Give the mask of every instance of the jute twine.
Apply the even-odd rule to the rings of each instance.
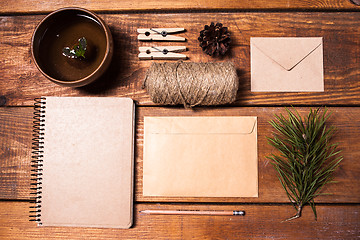
[[[173,63],[165,62],[163,63],[153,63],[148,70],[143,84],[150,96],[153,102],[166,105],[173,105],[182,104],[186,107],[193,107],[197,105],[219,105],[235,102],[238,89],[238,79],[235,67],[232,62],[203,63],[187,62],[177,62]]]

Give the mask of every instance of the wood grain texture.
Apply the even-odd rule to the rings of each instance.
[[[291,222],[280,222],[286,218],[292,215],[294,209],[288,205],[279,206],[275,205],[207,205],[147,204],[136,204],[134,210],[134,227],[125,230],[113,229],[62,227],[36,227],[36,223],[28,221],[29,204],[25,202],[0,202],[0,239],[7,239],[122,239],[356,239],[360,233],[359,218],[360,210],[359,205],[318,206],[318,221],[315,221],[309,206],[304,209],[302,218]],[[147,209],[198,210],[230,210],[241,209],[246,211],[246,216],[180,216],[148,215],[140,214],[139,211]]]
[[[1,135],[0,140],[0,186],[0,198],[6,198],[19,199],[24,198],[24,194],[19,191],[21,189],[30,189],[29,175],[29,171],[31,154],[31,146],[32,132],[31,128],[32,124],[32,112],[22,110],[15,108],[1,108],[0,111],[0,131]],[[25,191],[29,194],[28,190]]]
[[[0,95],[6,98],[6,105],[29,105],[34,97],[41,95],[74,96],[126,96],[132,98],[142,105],[153,105],[147,93],[141,86],[147,69],[152,61],[140,61],[137,56],[139,46],[150,46],[155,44],[168,45],[174,45],[174,43],[156,43],[138,42],[136,29],[159,26],[168,27],[185,27],[187,31],[178,35],[188,38],[186,44],[189,61],[199,62],[222,61],[233,61],[238,70],[240,85],[238,99],[232,106],[255,105],[281,105],[285,104],[300,105],[306,104],[311,105],[360,105],[360,83],[360,37],[360,12],[341,13],[329,12],[321,12],[261,13],[257,12],[251,13],[241,12],[237,13],[198,13],[150,14],[101,14],[102,18],[107,22],[113,34],[115,45],[115,51],[113,60],[108,72],[98,81],[88,86],[80,88],[71,88],[59,86],[46,79],[36,68],[31,58],[30,51],[30,41],[32,33],[38,22],[45,16],[37,15],[0,17],[0,51],[4,54],[0,54]],[[324,37],[324,70],[325,92],[311,93],[251,93],[250,88],[250,37],[296,37]],[[218,21],[229,27],[232,37],[232,48],[228,55],[222,59],[213,58],[202,52],[197,39],[200,30],[212,21]]]
[[[138,107],[136,113],[136,123],[135,174],[135,201],[140,202],[256,202],[287,203],[288,199],[277,178],[276,173],[266,156],[276,151],[267,144],[265,137],[271,135],[272,129],[268,122],[275,114],[284,113],[284,109],[279,107],[206,108],[197,108],[193,110],[187,110],[180,108]],[[258,116],[258,134],[259,198],[186,198],[144,197],[142,193],[143,151],[143,122],[144,116]],[[32,120],[32,108],[27,107],[19,108],[0,108],[0,125],[8,129],[4,134],[0,135],[2,163],[1,161],[0,199],[28,199],[30,191],[29,186]],[[340,183],[328,185],[323,191],[334,194],[330,196],[322,196],[316,199],[316,202],[325,203],[360,203],[360,162],[360,145],[359,141],[360,131],[360,107],[330,108],[333,114],[329,122],[337,127],[338,131],[333,141],[339,143],[344,159],[334,178]],[[308,108],[296,108],[304,115],[308,113]],[[7,150],[11,146],[11,151]]]
[[[311,9],[324,10],[326,9],[359,10],[356,4],[353,3],[349,0],[313,0],[299,1],[277,0],[268,1],[264,0],[251,0],[253,1],[243,0],[234,1],[230,0],[217,1],[213,0],[211,1],[201,0],[194,1],[188,0],[179,1],[173,0],[153,0],[149,1],[129,0],[116,1],[112,0],[82,1],[69,0],[49,1],[45,2],[41,1],[31,0],[26,1],[24,0],[6,0],[0,2],[0,14],[21,13],[49,12],[61,8],[71,6],[81,7],[96,11],[132,11],[136,10],[151,11],[156,10],[160,11],[169,10],[208,10],[213,9],[218,10],[239,9],[237,10],[262,9],[302,9]]]

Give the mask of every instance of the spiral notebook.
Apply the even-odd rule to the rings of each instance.
[[[32,221],[37,221],[40,226],[63,226],[86,227],[115,228],[129,228],[132,224],[133,184],[134,115],[134,102],[127,98],[103,97],[43,97],[35,100],[34,135],[32,182],[33,205],[30,216]]]

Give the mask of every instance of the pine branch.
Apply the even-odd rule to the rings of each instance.
[[[302,118],[296,110],[291,111],[286,108],[288,115],[288,119],[282,115],[275,115],[276,119],[269,122],[276,131],[271,138],[267,138],[270,145],[277,149],[281,153],[278,155],[273,155],[267,157],[271,162],[277,172],[279,180],[289,199],[294,205],[297,212],[294,216],[286,220],[287,221],[301,217],[303,206],[309,204],[313,211],[316,220],[317,216],[314,198],[320,195],[325,195],[321,191],[326,184],[333,181],[333,173],[339,165],[343,158],[339,155],[341,151],[337,150],[338,144],[330,144],[330,140],[335,132],[334,126],[327,127],[326,122],[330,116],[327,112],[326,107],[322,112],[320,108],[313,110],[311,108],[309,113],[306,117]]]

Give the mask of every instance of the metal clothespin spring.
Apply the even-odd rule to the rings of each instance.
[[[168,32],[164,30],[160,32],[154,29],[150,28],[151,31],[155,31],[154,32],[159,34],[163,36],[164,37],[166,37],[168,33],[166,33]],[[149,32],[145,32],[145,35],[148,36],[151,34]]]
[[[154,47],[152,47],[152,48],[157,50],[163,53],[163,54],[167,54],[169,51],[165,48],[162,50],[158,48]],[[149,55],[148,51],[147,52]]]

